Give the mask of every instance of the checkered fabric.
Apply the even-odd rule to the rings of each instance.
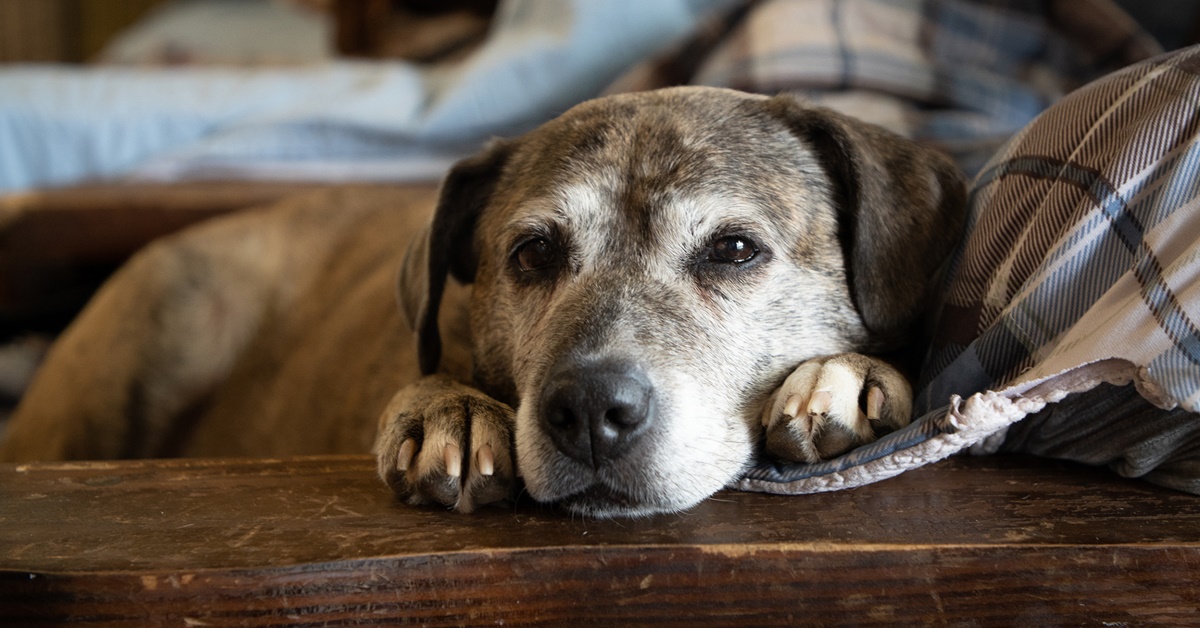
[[[1008,139],[1052,103],[1086,82],[1161,52],[1159,45],[1109,0],[759,0],[714,19],[673,52],[640,65],[611,88],[610,93],[684,84],[708,85],[761,93],[795,92],[814,102],[880,125],[951,154],[972,175]]]

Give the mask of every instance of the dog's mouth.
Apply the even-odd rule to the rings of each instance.
[[[580,515],[599,518],[642,516],[672,510],[670,496],[658,493],[656,483],[648,481],[648,477],[656,474],[649,471],[647,461],[636,454],[609,463],[598,469],[573,460],[556,450],[545,450],[541,459],[543,472],[536,472],[536,479],[525,473],[525,489],[536,499]]]
[[[685,462],[674,463],[657,459],[662,456],[661,450],[651,448],[647,451],[633,452],[600,468],[592,468],[573,460],[557,451],[543,449],[536,471],[525,473],[525,488],[533,498],[579,515],[596,518],[641,517],[674,512],[689,508],[728,483],[730,474],[740,474],[741,467],[704,472],[703,465],[693,466]]]

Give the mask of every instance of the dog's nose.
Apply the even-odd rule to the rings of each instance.
[[[595,468],[616,458],[646,431],[653,420],[655,410],[652,386],[642,370],[636,366],[622,361],[604,361],[582,366],[569,366],[557,369],[548,378],[540,406],[540,415],[544,429],[559,450],[571,458]]]

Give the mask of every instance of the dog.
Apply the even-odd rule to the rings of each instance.
[[[450,169],[439,191],[342,188],[208,223],[150,245],[112,278],[57,342],[14,415],[0,449],[3,460],[200,455],[281,455],[376,451],[380,478],[407,502],[443,504],[463,512],[525,493],[589,516],[636,516],[687,509],[740,477],[761,450],[784,461],[813,462],[838,455],[909,423],[912,393],[902,365],[887,357],[920,350],[921,326],[937,277],[960,234],[965,214],[965,181],[948,158],[887,131],[785,95],[771,97],[713,88],[686,87],[605,97],[584,103],[522,137],[499,140]],[[398,267],[400,308],[393,302]]]

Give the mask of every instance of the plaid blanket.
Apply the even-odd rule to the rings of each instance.
[[[671,52],[639,65],[609,89],[612,93],[691,83],[765,93],[798,92],[814,102],[875,123],[949,153],[972,175],[1010,137],[1061,96],[1093,79],[1161,52],[1159,45],[1109,0],[764,0],[746,3],[716,18]]]
[[[1200,494],[1200,316],[1200,61],[1200,46],[1134,65],[1073,93],[1015,136],[982,170],[972,186],[968,235],[956,256],[916,404],[918,421],[902,430],[835,460],[809,466],[760,465],[737,485],[742,489],[794,493],[845,488],[880,479],[967,448],[991,452],[1004,445],[1007,427],[1032,414],[1005,449],[1107,464],[1120,472]]]

